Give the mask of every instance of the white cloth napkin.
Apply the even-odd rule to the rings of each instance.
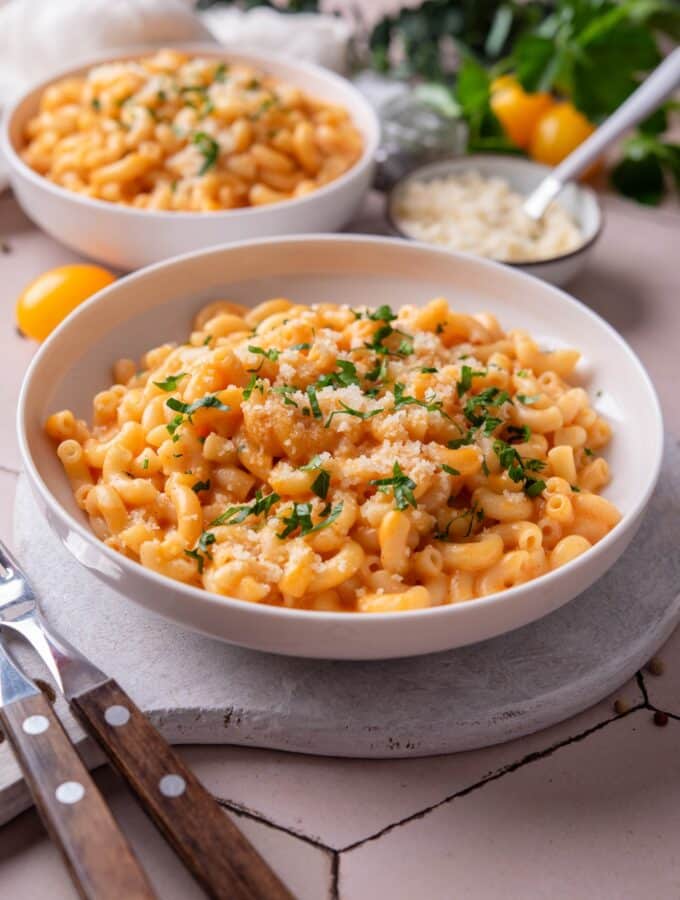
[[[276,53],[314,62],[340,72],[345,71],[351,28],[348,23],[336,17],[313,14],[286,15],[267,8],[244,12],[236,9],[217,7],[201,12],[194,10],[194,0],[0,0],[0,110],[31,84],[107,50],[141,45],[156,46],[192,42],[218,42],[232,49]],[[3,161],[0,156],[0,191],[3,187]]]

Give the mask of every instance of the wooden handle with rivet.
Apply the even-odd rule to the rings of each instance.
[[[110,680],[70,699],[72,709],[137,795],[142,805],[188,868],[210,896],[222,900],[292,900],[291,894],[229,818],[224,811],[117,683]]]
[[[81,896],[87,900],[153,900],[156,896],[122,832],[48,701],[40,692],[14,701],[0,709],[0,721],[14,751],[38,810],[52,839],[62,853],[74,883]]]

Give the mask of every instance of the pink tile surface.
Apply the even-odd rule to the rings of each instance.
[[[397,900],[419,897],[525,900],[583,900],[635,900],[648,896],[669,898],[680,896],[680,853],[677,846],[680,829],[680,723],[672,721],[665,729],[652,725],[649,711],[639,711],[589,736],[457,799],[342,856],[339,873],[339,887],[342,900],[362,900],[379,896]]]

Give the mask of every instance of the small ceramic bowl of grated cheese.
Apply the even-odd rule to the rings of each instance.
[[[592,188],[575,184],[568,185],[538,224],[524,214],[522,208],[523,200],[551,170],[546,167],[522,158],[487,154],[478,154],[422,166],[409,173],[394,186],[388,200],[388,218],[393,229],[400,236],[499,261],[524,270],[554,284],[565,284],[581,271],[602,229],[603,217],[598,199]]]

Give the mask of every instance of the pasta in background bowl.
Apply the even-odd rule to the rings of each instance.
[[[567,602],[607,569],[631,540],[658,474],[662,437],[660,413],[652,386],[633,353],[605,322],[563,294],[523,274],[483,261],[392,240],[326,236],[242,244],[188,256],[127,278],[87,302],[44,344],[29,372],[20,402],[19,429],[24,461],[38,499],[72,552],[127,596],[197,630],[248,646],[295,655],[340,658],[378,658],[434,651],[480,640],[524,624]],[[61,408],[75,411],[49,420],[84,506],[106,544],[95,536],[66,479],[43,424]],[[94,441],[76,420],[89,418],[93,391],[99,387]],[[129,511],[139,502],[157,505],[157,519]],[[115,373],[120,385],[111,389],[110,362],[123,358]],[[610,433],[609,466],[597,458]],[[153,347],[139,376],[134,362]],[[264,297],[290,297],[261,306]],[[503,335],[495,319],[513,331]]]
[[[9,163],[11,184],[23,209],[41,228],[82,253],[122,269],[137,268],[178,254],[233,240],[307,231],[335,231],[350,221],[371,183],[379,134],[377,114],[348,80],[314,65],[253,53],[233,53],[208,45],[189,45],[153,54],[145,47],[102,56],[35,86],[14,103],[3,119],[0,146]]]

